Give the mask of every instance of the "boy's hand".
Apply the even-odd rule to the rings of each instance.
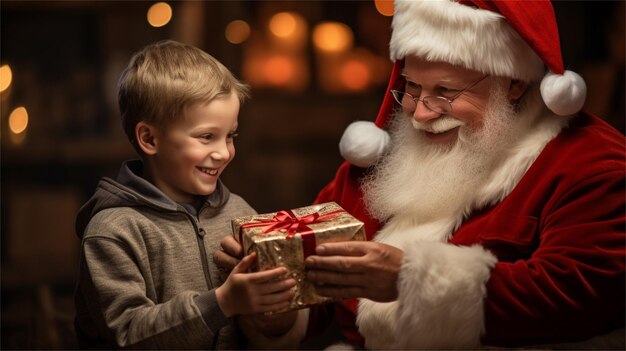
[[[291,288],[296,285],[295,279],[280,279],[281,276],[287,273],[287,268],[281,267],[259,272],[247,273],[256,258],[256,253],[252,253],[242,259],[240,263],[234,268],[224,284],[216,289],[216,297],[218,304],[226,317],[230,317],[234,315],[259,313],[275,311],[289,306],[290,302],[294,295],[294,293]]]
[[[240,261],[243,255],[243,249],[241,245],[231,236],[225,236],[220,243],[222,250],[217,251],[214,253],[213,260],[219,269],[220,273],[220,277],[222,281],[225,281],[230,273],[233,269]]]

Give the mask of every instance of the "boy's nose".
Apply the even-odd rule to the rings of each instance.
[[[229,159],[230,155],[230,152],[228,146],[226,142],[220,143],[220,146],[213,151],[210,156],[214,159],[219,160],[225,160]]]

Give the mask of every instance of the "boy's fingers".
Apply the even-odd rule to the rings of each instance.
[[[256,252],[255,254],[254,252],[249,255],[245,256],[233,269],[232,272],[233,274],[238,273],[244,273],[248,271],[252,266],[254,262],[256,259]]]
[[[256,283],[263,283],[268,281],[275,280],[287,273],[287,269],[283,267],[278,267],[272,269],[258,272],[250,273],[249,276],[251,282]]]
[[[231,256],[227,253],[223,251],[219,250],[214,253],[213,260],[220,270],[230,272],[241,260]]]
[[[231,236],[226,236],[221,240],[220,244],[224,252],[229,255],[236,258],[241,258],[243,255],[243,250],[240,244]]]
[[[295,294],[294,290],[289,289],[283,291],[279,293],[275,293],[266,295],[263,296],[261,302],[262,305],[272,305],[281,303],[286,302],[290,302],[293,297]]]
[[[296,285],[296,281],[293,279],[284,279],[286,280],[275,281],[271,281],[263,284],[259,286],[259,291],[262,295],[266,295],[280,293],[286,291],[291,291],[291,288]]]

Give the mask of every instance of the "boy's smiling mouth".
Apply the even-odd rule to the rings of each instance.
[[[204,173],[212,176],[216,176],[218,173],[218,169],[206,168],[197,166],[197,169]]]

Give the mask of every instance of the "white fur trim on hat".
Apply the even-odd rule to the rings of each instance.
[[[548,73],[541,81],[540,89],[542,98],[548,108],[556,114],[562,116],[567,116],[577,113],[584,105],[586,94],[586,85],[583,79],[577,74],[571,71],[566,71],[561,75],[552,73]]]
[[[429,61],[437,61],[446,62],[490,75],[507,77],[527,82],[541,82],[541,92],[546,106],[556,114],[562,116],[573,115],[583,107],[586,93],[585,81],[573,72],[563,71],[563,67],[558,36],[558,30],[552,6],[549,2],[534,2],[514,1],[486,2],[478,1],[469,6],[450,0],[396,0],[392,25],[392,34],[390,44],[390,58],[395,61],[402,59],[409,55],[417,56]],[[538,19],[533,22],[533,16]]]
[[[428,1],[396,1],[392,26],[393,30],[390,42],[390,55],[393,62],[409,55],[415,55],[430,61],[439,61],[446,62],[490,75],[503,76],[521,80],[526,82],[539,80],[545,73],[544,65],[541,59],[506,21],[500,14],[475,8],[447,0],[432,0]]]
[[[373,122],[365,121],[356,121],[349,125],[344,132],[339,144],[340,153],[344,158],[353,165],[364,168],[368,167],[374,164],[386,151],[390,142],[389,134],[384,130],[376,126]]]

